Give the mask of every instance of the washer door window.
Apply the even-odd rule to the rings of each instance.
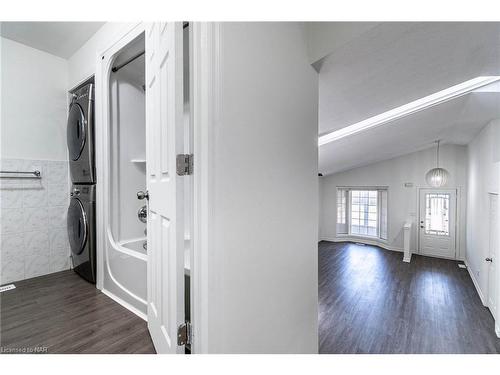
[[[84,148],[86,135],[85,130],[85,118],[84,113],[80,105],[75,102],[71,107],[69,113],[67,127],[67,139],[68,147],[70,158],[74,161],[78,160]]]
[[[76,198],[72,198],[68,210],[67,222],[68,226],[68,234],[71,250],[73,254],[78,255],[82,253],[84,249],[86,243],[88,231],[87,224],[87,219],[82,203]]]

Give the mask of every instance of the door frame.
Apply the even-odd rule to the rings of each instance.
[[[450,259],[457,260],[461,259],[460,226],[460,214],[461,206],[460,208],[461,195],[462,195],[460,187],[452,187],[434,188],[426,186],[418,186],[416,190],[417,198],[416,200],[417,204],[416,209],[416,213],[417,221],[415,226],[417,231],[416,236],[416,240],[417,246],[416,253],[422,256],[420,249],[420,230],[421,212],[420,208],[421,202],[420,198],[422,190],[454,190],[455,192],[455,235],[455,253],[453,258],[448,258],[438,257],[444,259]],[[429,255],[424,255],[427,256],[433,257],[435,256]]]
[[[193,173],[192,221],[190,261],[191,318],[193,337],[192,353],[208,353],[213,351],[209,334],[209,311],[210,289],[213,285],[214,275],[209,274],[210,266],[214,261],[212,228],[215,216],[213,210],[214,183],[213,174],[215,144],[214,134],[220,115],[221,81],[221,24],[217,22],[190,22],[190,92],[193,153],[194,154]],[[107,175],[107,166],[105,161],[106,149],[108,142],[107,128],[109,124],[109,97],[107,80],[112,64],[104,57],[112,51],[119,51],[146,29],[142,21],[126,28],[111,42],[96,55],[95,90],[95,133],[96,137],[95,152],[97,182],[96,191],[96,202],[103,202],[106,195],[102,182]],[[106,218],[104,204],[96,204],[97,289],[103,290],[104,263],[104,251],[106,244]]]
[[[190,22],[191,31],[190,36],[190,45],[191,73],[190,80],[191,116],[193,135],[194,168],[193,175],[193,210],[191,258],[191,317],[193,336],[193,342],[192,349],[193,353],[210,353],[216,350],[214,340],[210,335],[209,309],[215,298],[210,291],[223,286],[223,281],[211,272],[214,264],[223,264],[218,258],[214,247],[213,228],[215,224],[215,216],[213,206],[215,190],[214,175],[215,135],[221,112],[221,79],[222,25],[218,22]]]

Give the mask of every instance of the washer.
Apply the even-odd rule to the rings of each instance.
[[[94,83],[89,83],[73,92],[68,116],[67,127],[67,140],[69,155],[71,179],[73,183],[84,183],[91,184],[95,183],[94,139]]]
[[[71,196],[67,219],[68,235],[72,256],[73,270],[88,281],[95,284],[96,280],[96,250],[95,227],[95,185],[73,184],[70,196]]]

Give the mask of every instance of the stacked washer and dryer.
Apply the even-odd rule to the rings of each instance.
[[[91,283],[96,283],[96,254],[95,207],[96,183],[94,141],[94,84],[93,79],[71,92],[71,100],[68,117],[67,128],[67,138],[69,157],[69,163],[72,185],[70,193],[70,202],[67,217],[68,236],[71,250],[72,265],[75,272]]]

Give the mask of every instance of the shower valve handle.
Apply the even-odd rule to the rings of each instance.
[[[138,193],[137,191],[137,197],[139,200],[143,200],[144,199],[149,200],[149,196],[148,191],[144,192],[143,191],[139,191]]]

